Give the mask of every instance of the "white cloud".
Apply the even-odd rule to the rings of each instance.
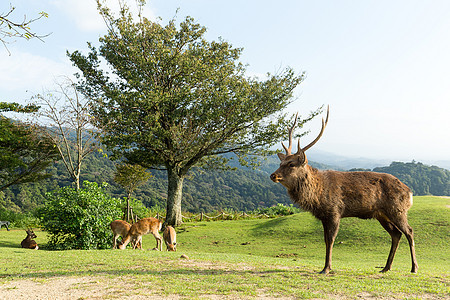
[[[102,31],[107,28],[103,19],[99,14],[97,10],[97,4],[95,0],[54,0],[53,4],[66,13],[70,18],[74,20],[80,30],[89,32],[92,31]],[[101,0],[111,11],[117,15],[120,9],[120,3],[123,2],[128,5],[133,15],[137,17],[138,11],[138,6],[136,5],[136,1],[128,0],[130,1],[118,0]],[[143,15],[152,20],[156,19],[152,11],[148,8],[148,4],[143,10]]]
[[[68,60],[63,60],[59,61],[25,52],[15,48],[12,51],[12,56],[0,55],[0,89],[4,97],[8,97],[21,98],[25,95],[28,90],[32,94],[40,92],[45,88],[52,86],[56,77],[64,74],[69,75],[74,74],[74,69]]]

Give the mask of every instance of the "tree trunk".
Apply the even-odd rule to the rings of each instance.
[[[127,198],[127,208],[126,206],[127,212],[127,217],[126,221],[130,223],[134,223],[132,222],[130,222],[130,201],[131,195],[132,194],[128,193]]]
[[[74,183],[76,191],[79,191],[80,189],[80,179],[79,174],[75,174],[77,175],[74,175]]]
[[[165,220],[166,225],[177,226],[182,224],[181,205],[184,176],[180,176],[175,170],[168,168],[168,194],[167,203],[166,222]]]

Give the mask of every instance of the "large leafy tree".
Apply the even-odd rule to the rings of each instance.
[[[222,168],[229,162],[222,154],[234,153],[244,165],[252,155],[268,155],[270,147],[281,139],[286,123],[286,115],[281,112],[292,100],[293,89],[303,81],[303,74],[296,74],[290,67],[274,75],[268,74],[265,80],[247,77],[245,66],[238,61],[242,51],[223,40],[209,42],[204,37],[206,29],[188,17],[177,26],[174,19],[164,26],[141,16],[136,22],[125,6],[117,18],[112,15],[108,9],[100,6],[100,10],[108,25],[109,32],[99,39],[100,45],[98,49],[89,44],[90,52],[87,56],[77,51],[68,54],[74,65],[80,69],[80,88],[86,96],[94,100],[92,115],[102,132],[101,140],[118,157],[124,156],[130,163],[137,163],[145,167],[166,169],[168,174],[168,191],[166,224],[177,225],[181,223],[181,205],[183,181],[190,169],[195,166]]]
[[[19,121],[15,121],[0,115],[0,191],[1,191],[12,185],[17,184],[37,181],[51,176],[45,170],[49,164],[55,160],[58,154],[56,147],[51,140],[45,137],[42,128],[26,124]],[[31,105],[25,107],[15,103],[10,103],[0,102],[0,112],[28,112],[36,111],[38,107]]]

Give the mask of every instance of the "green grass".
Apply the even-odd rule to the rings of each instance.
[[[0,284],[22,279],[28,279],[45,283],[55,277],[69,278],[90,276],[95,279],[91,285],[106,285],[115,293],[113,298],[138,295],[157,296],[177,295],[183,298],[206,298],[218,295],[237,298],[282,297],[309,298],[352,298],[364,297],[410,299],[435,298],[448,298],[450,294],[449,284],[450,254],[450,199],[434,197],[414,197],[415,204],[409,213],[409,221],[415,232],[416,251],[419,265],[419,274],[410,274],[411,263],[407,241],[403,237],[394,260],[392,271],[384,274],[379,273],[386,261],[390,245],[390,237],[375,220],[343,219],[333,252],[333,272],[329,275],[318,275],[324,264],[325,249],[321,224],[308,213],[302,213],[281,218],[189,223],[177,229],[178,253],[166,252],[127,250],[60,251],[30,250],[20,248],[20,242],[25,236],[24,230],[0,231]],[[144,236],[143,247],[147,249],[156,246],[152,236]],[[35,231],[39,237],[35,240],[41,245],[45,245],[46,237],[44,232]],[[125,290],[112,287],[117,280],[131,288]],[[189,260],[180,259],[181,254],[189,255]]]

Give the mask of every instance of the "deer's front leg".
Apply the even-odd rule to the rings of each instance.
[[[325,264],[324,269],[319,273],[322,274],[328,274],[331,270],[332,254],[332,250],[333,246],[339,227],[339,218],[329,218],[331,219],[326,219],[322,220],[322,222],[324,230],[324,236],[326,247],[326,253]]]

